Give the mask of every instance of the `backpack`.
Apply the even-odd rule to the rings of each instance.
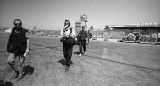
[[[67,38],[68,37],[61,37],[60,40],[62,42],[66,42]],[[72,32],[72,28],[70,28],[70,35]],[[63,30],[63,34],[65,32],[64,28]]]
[[[75,38],[74,38],[70,36],[68,37],[63,37],[59,40],[62,42],[68,44],[68,46],[72,46],[76,44],[76,42]],[[70,35],[72,32],[72,28],[70,28]]]

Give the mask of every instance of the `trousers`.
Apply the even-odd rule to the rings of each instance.
[[[73,46],[70,46],[65,43],[63,43],[63,53],[64,57],[66,60],[66,65],[70,65],[72,63],[71,60],[73,48]]]
[[[8,59],[8,63],[15,72],[18,72],[18,70],[21,74],[23,72],[23,68],[25,65],[25,57],[23,56],[15,56],[13,53],[9,55]]]
[[[86,51],[86,40],[80,40],[79,43],[79,47],[81,55],[82,53],[82,47],[85,53]]]

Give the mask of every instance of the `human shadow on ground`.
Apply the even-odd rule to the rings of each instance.
[[[12,86],[14,85],[10,82],[2,80],[0,80],[0,86]]]
[[[28,66],[25,66],[24,70],[25,70],[24,76],[26,76],[28,74],[29,75],[33,74],[34,70],[34,67],[29,66],[31,65],[26,65]]]
[[[64,59],[60,59],[62,60],[57,61],[63,65],[66,65],[66,60]],[[74,64],[71,60],[69,64],[71,65]]]
[[[28,65],[24,67],[23,71],[24,71],[23,75],[20,79],[24,78],[26,75],[30,75],[33,74],[34,70],[34,67],[32,67],[29,65]]]
[[[64,59],[60,59],[62,60],[57,61],[63,65],[66,65],[66,60]]]

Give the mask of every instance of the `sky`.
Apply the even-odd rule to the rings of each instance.
[[[53,30],[58,29],[62,29],[64,25],[63,26],[65,18],[66,19],[70,20],[72,28],[73,27],[75,27],[75,22],[79,20],[80,19],[80,15],[86,14],[88,17],[87,27],[93,26],[94,28],[98,28],[102,29],[107,25],[128,25],[132,23],[153,23],[157,22],[156,23],[160,24],[160,0],[0,0],[0,27],[13,27],[13,20],[18,18],[22,20],[23,26],[25,28],[30,28],[37,27],[43,29],[51,29]]]

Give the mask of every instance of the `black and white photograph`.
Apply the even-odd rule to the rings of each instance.
[[[160,0],[0,0],[0,86],[160,86]]]

